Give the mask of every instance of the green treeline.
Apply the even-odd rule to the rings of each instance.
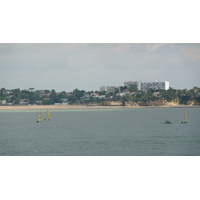
[[[0,104],[10,105],[15,104],[38,104],[47,105],[59,103],[76,104],[92,104],[105,105],[105,101],[115,101],[120,102],[124,105],[126,105],[126,102],[140,103],[142,105],[148,102],[162,101],[169,102],[175,102],[178,104],[194,104],[200,105],[200,88],[196,87],[189,90],[185,89],[181,90],[170,88],[167,90],[156,90],[150,89],[146,92],[138,90],[134,85],[129,88],[121,86],[119,90],[116,88],[114,92],[110,93],[95,91],[89,91],[87,92],[83,90],[76,89],[68,93],[64,91],[60,92],[56,92],[54,89],[50,90],[34,90],[34,88],[30,88],[25,90],[20,90],[19,88],[15,89],[8,90],[4,88],[0,88]]]

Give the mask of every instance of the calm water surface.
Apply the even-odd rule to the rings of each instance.
[[[96,109],[72,110],[68,111],[60,110],[50,110],[51,114],[51,121],[44,121],[41,123],[36,123],[38,115],[38,111],[33,111],[29,110],[25,111],[0,111],[0,155],[3,156],[163,156],[200,156],[200,108],[138,108],[128,109],[124,109]],[[186,110],[189,120],[189,124],[180,124],[183,119],[183,111]],[[170,120],[173,124],[163,124],[165,120]],[[47,118],[44,110],[42,110],[43,118]]]

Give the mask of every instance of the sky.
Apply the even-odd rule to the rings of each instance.
[[[125,81],[142,81],[146,82],[153,81],[169,81],[170,87],[177,89],[190,89],[195,86],[200,87],[200,43],[0,43],[0,74],[1,78],[0,85],[1,88],[12,89],[18,88],[23,89],[27,89],[31,87],[37,89],[54,89],[58,92],[65,91],[70,93],[74,89],[89,91],[96,91],[102,86],[123,86]]]

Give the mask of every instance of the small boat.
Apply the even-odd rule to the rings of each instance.
[[[42,122],[42,115],[40,110],[38,117],[38,121],[35,122],[39,123],[37,122]]]
[[[180,123],[185,124],[189,123],[188,122],[188,119],[186,113],[186,111],[184,111],[184,121]]]
[[[171,122],[167,120],[165,120],[167,121],[163,123],[165,124],[171,124]]]
[[[50,116],[50,111],[49,110],[45,111],[47,112],[47,117],[49,122],[50,121],[51,115]]]

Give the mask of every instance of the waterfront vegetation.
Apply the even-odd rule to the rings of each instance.
[[[132,86],[129,88],[121,86],[119,90],[116,88],[114,92],[106,93],[104,90],[103,92],[97,91],[87,91],[76,89],[71,92],[66,92],[64,91],[60,92],[56,92],[54,89],[50,90],[36,90],[32,88],[21,90],[18,88],[9,90],[5,88],[0,88],[0,105],[11,105],[18,104],[22,105],[31,104],[44,105],[61,104],[74,104],[78,105],[83,104],[90,105],[101,105],[103,106],[108,105],[108,102],[118,102],[125,106],[128,102],[131,105],[135,104],[140,105],[149,105],[153,102],[158,102],[162,103],[173,102],[177,104],[194,105],[200,105],[200,88],[194,87],[191,89],[174,89],[170,87],[168,90],[156,90],[150,89],[146,92],[139,90],[134,86]]]

